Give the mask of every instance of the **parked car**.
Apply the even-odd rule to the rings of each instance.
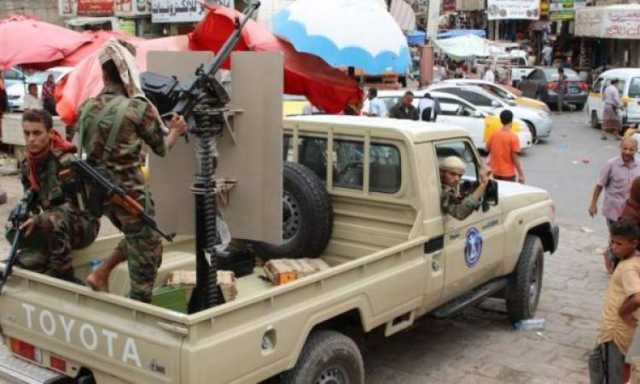
[[[57,83],[66,75],[73,70],[73,67],[54,67],[44,71],[38,72],[30,76],[24,76],[21,81],[19,81],[7,86],[7,93],[9,101],[10,110],[15,111],[19,111],[23,110],[24,101],[24,97],[27,91],[28,84],[35,83],[38,87],[38,94],[41,98],[42,90],[42,85],[47,79],[50,73],[54,75],[54,81]]]
[[[20,98],[19,93],[20,95],[19,89],[22,89],[22,95],[24,95],[24,91],[26,75],[19,69],[14,67],[2,72],[5,82],[5,88],[7,92],[8,99],[8,103],[9,111],[14,111],[12,110],[18,109],[19,103],[21,106]]]
[[[517,95],[503,85],[479,79],[450,79],[443,82],[446,83],[450,83],[462,86],[466,86],[473,85],[478,86],[495,95],[508,101],[512,101],[521,106],[539,109],[550,113],[550,109],[546,103],[535,99]]]
[[[621,112],[622,121],[624,125],[629,125],[640,124],[640,68],[621,68],[619,69],[614,69],[603,72],[593,83],[587,102],[587,108],[586,110],[590,125],[595,128],[599,128],[603,115],[603,92],[613,79],[619,79],[617,86],[621,96],[624,108]]]
[[[484,112],[465,100],[452,94],[434,91],[429,94],[440,102],[441,110],[436,121],[446,123],[465,129],[469,134],[477,148],[486,152],[486,142],[492,133],[501,128],[501,123],[498,116],[491,112]],[[519,119],[514,119],[513,131],[518,135],[521,149],[526,150],[532,146],[532,137],[527,127],[526,123]],[[381,91],[377,94],[385,103],[388,110],[396,104],[406,91]],[[422,98],[427,91],[422,90],[414,92],[414,104],[417,108],[421,97]]]
[[[499,115],[503,110],[508,109],[513,112],[514,116],[524,121],[532,136],[535,144],[539,139],[550,137],[553,123],[549,112],[534,109],[520,106],[511,100],[506,100],[491,93],[478,86],[471,85],[467,86],[458,86],[454,84],[435,84],[428,88],[430,90],[436,90],[440,92],[450,93],[460,97],[469,102],[481,110]]]
[[[557,92],[559,85],[558,80],[559,78],[558,69],[554,67],[538,67],[524,80],[520,83],[519,87],[523,92],[524,96],[538,99],[552,106],[556,108],[558,96]],[[565,68],[564,71],[567,78],[567,91],[563,98],[565,103],[575,105],[578,110],[582,110],[587,101],[588,93],[588,84],[582,81],[577,73],[571,69]]]

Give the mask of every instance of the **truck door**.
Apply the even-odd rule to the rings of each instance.
[[[503,249],[503,228],[500,218],[499,207],[494,206],[485,212],[481,208],[475,211],[468,217],[461,221],[449,215],[443,216],[445,238],[444,243],[444,289],[446,298],[452,298],[496,277],[502,259]],[[437,162],[449,156],[456,156],[462,159],[466,165],[466,171],[460,186],[463,197],[475,189],[475,184],[478,180],[481,163],[475,149],[468,139],[456,139],[435,143]]]

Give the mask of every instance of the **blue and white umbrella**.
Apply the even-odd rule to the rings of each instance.
[[[412,63],[406,38],[392,16],[378,1],[370,0],[297,0],[289,6],[275,15],[271,21],[274,34],[289,41],[297,50],[318,56],[334,67],[356,67],[368,74],[381,74],[387,71],[406,73]]]

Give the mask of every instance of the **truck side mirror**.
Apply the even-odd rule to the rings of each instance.
[[[498,205],[499,200],[498,191],[498,184],[495,180],[491,179],[488,184],[483,198],[482,208],[485,213],[487,211],[491,208],[489,207]]]

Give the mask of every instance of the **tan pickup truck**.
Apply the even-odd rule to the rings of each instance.
[[[388,337],[409,327],[422,315],[447,316],[488,296],[504,297],[512,321],[533,317],[540,296],[545,252],[554,253],[558,242],[554,204],[545,190],[513,183],[499,182],[498,203],[477,210],[463,222],[441,214],[438,159],[457,154],[468,164],[464,184],[475,182],[482,161],[466,132],[440,124],[344,116],[307,116],[284,119],[284,160],[301,164],[324,185],[331,199],[331,230],[327,245],[320,255],[330,268],[278,287],[261,279],[262,269],[256,266],[254,273],[238,279],[238,295],[235,300],[195,314],[186,314],[126,299],[128,272],[125,265],[118,266],[111,279],[112,293],[103,293],[17,268],[0,296],[0,326],[3,337],[13,354],[80,383],[256,383],[270,379],[286,383],[364,383],[365,377],[361,353],[352,338],[355,333],[367,333],[381,326]],[[172,270],[194,269],[193,239],[183,238],[166,246],[158,281],[163,281]],[[90,261],[107,257],[118,237],[99,239],[94,245],[74,255],[77,273],[81,278],[90,272]]]

